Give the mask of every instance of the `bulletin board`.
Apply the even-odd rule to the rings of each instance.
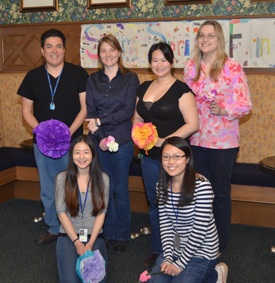
[[[194,20],[190,21],[170,21],[150,22],[112,23],[86,24],[81,26],[81,44],[80,48],[81,64],[83,68],[98,68],[97,47],[99,39],[104,36],[110,34],[116,36],[122,46],[123,54],[123,60],[125,67],[132,68],[148,68],[149,65],[147,57],[149,49],[152,44],[161,41],[167,42],[171,47],[174,52],[175,60],[174,68],[183,68],[185,63],[192,55],[192,51],[194,47],[194,40],[199,27],[205,20]],[[275,19],[248,19],[219,20],[217,21],[223,26],[226,44],[226,52],[229,56],[237,61],[245,68],[275,68]]]

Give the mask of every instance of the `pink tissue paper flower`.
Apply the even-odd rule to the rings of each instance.
[[[115,138],[112,136],[108,136],[108,137],[104,139],[103,144],[107,146],[110,152],[117,152],[119,147],[119,145],[116,141],[115,143]]]
[[[150,278],[151,280],[151,276],[162,274],[165,272],[161,271],[153,273],[148,273],[148,272],[146,269],[140,276],[138,283],[147,282]]]
[[[150,278],[151,280],[151,275],[149,275],[147,270],[145,270],[140,276],[139,281],[142,282],[147,282]]]

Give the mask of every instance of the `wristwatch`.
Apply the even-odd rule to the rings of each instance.
[[[97,119],[95,119],[95,124],[97,127],[101,127],[100,126],[97,121]]]

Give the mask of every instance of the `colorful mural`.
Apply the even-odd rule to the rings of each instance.
[[[120,42],[123,50],[123,61],[126,66],[132,68],[149,68],[147,56],[149,49],[153,43],[164,41],[168,43],[174,51],[175,59],[174,68],[183,68],[185,63],[189,58],[194,47],[195,39],[199,26],[203,21],[194,20],[192,21],[166,21],[119,23],[102,23],[82,25],[81,40],[81,65],[85,68],[98,68],[97,48],[98,40],[107,34],[111,34],[116,36]],[[262,67],[269,68],[275,68],[275,35],[274,28],[265,28],[275,26],[275,20],[270,18],[264,19],[246,19],[219,20],[224,32],[226,45],[225,48],[228,55],[240,63],[243,67],[256,68]]]
[[[199,27],[203,21],[169,21],[151,22],[114,23],[82,25],[81,40],[81,65],[85,68],[95,68],[99,67],[96,53],[98,41],[103,36],[107,34],[115,35],[121,44],[123,52],[123,61],[126,66],[132,68],[148,68],[149,66],[147,55],[152,44],[160,41],[164,41],[168,43],[174,51],[175,59],[174,67],[179,68],[183,68],[185,63],[190,57],[190,53],[194,46],[194,39],[197,33]],[[220,21],[224,31],[225,30],[229,31],[229,20]],[[229,42],[229,32],[226,32],[226,42]],[[227,46],[228,52],[230,48]]]
[[[88,21],[117,20],[143,19],[193,17],[200,17],[219,16],[224,17],[248,15],[275,15],[275,2],[255,2],[251,3],[250,0],[213,0],[213,4],[201,5],[186,5],[164,6],[164,0],[133,0],[130,8],[95,9],[87,10],[87,0],[59,0],[59,7],[58,11],[51,12],[19,13],[19,0],[0,0],[0,24],[16,24],[39,23],[62,22]]]

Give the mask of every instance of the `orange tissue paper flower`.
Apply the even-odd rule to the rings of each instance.
[[[155,145],[158,139],[158,134],[155,126],[151,123],[138,123],[133,126],[132,131],[132,138],[134,142],[140,149],[149,150]]]

